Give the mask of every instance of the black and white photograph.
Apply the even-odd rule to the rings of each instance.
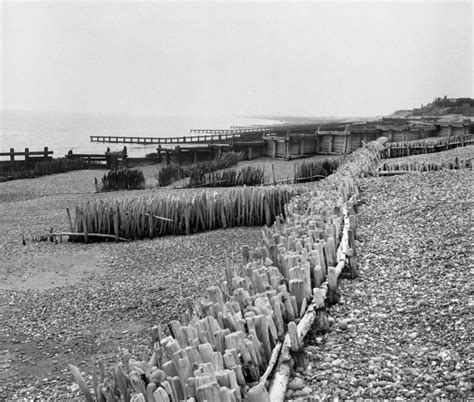
[[[474,3],[470,0],[264,1],[0,0],[0,401],[171,402],[304,402],[381,400],[474,401],[474,219]]]

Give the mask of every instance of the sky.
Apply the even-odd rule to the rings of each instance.
[[[34,2],[1,2],[1,49],[0,110],[17,110],[130,113],[135,114],[242,115],[349,116],[376,116],[389,114],[398,109],[418,107],[440,96],[457,97],[473,97],[473,9],[471,1],[403,2],[215,2],[55,2],[38,1]]]

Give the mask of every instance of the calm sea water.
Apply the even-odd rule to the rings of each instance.
[[[113,150],[121,150],[124,146],[120,144],[91,143],[89,137],[93,135],[116,136],[143,136],[152,137],[156,136],[169,137],[189,135],[189,130],[193,128],[227,129],[231,126],[237,126],[269,124],[276,124],[276,121],[238,117],[163,116],[158,115],[150,116],[106,114],[59,113],[47,112],[9,112],[0,113],[0,152],[8,152],[10,148],[20,151],[27,147],[32,151],[42,150],[46,146],[54,152],[53,157],[62,157],[70,150],[76,153],[103,153],[108,146]],[[156,145],[148,145],[126,144],[130,156],[141,157],[156,150]],[[0,157],[1,160],[9,157]]]

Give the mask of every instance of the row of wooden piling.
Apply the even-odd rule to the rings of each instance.
[[[452,170],[453,169],[472,169],[472,159],[461,159],[455,158],[450,161],[440,161],[436,160],[428,162],[409,161],[397,162],[392,163],[388,161],[380,165],[378,172],[378,175],[388,175],[409,172],[415,172],[436,171],[446,169]]]
[[[192,197],[188,195],[171,195],[165,197],[140,196],[133,198],[106,200],[97,199],[76,206],[74,218],[70,220],[71,232],[78,235],[71,236],[71,240],[86,241],[94,237],[98,239],[132,240],[158,237],[168,235],[187,235],[203,231],[240,226],[252,226],[271,225],[275,220],[277,216],[284,215],[284,206],[296,190],[288,186],[278,187],[244,187],[233,189],[223,192],[215,192],[205,191]]]
[[[327,324],[324,306],[338,301],[338,278],[344,270],[351,277],[357,276],[357,261],[354,242],[356,235],[355,205],[358,198],[357,180],[375,165],[383,145],[379,142],[354,153],[335,174],[315,184],[310,190],[294,196],[284,204],[286,220],[276,215],[274,225],[263,228],[261,243],[256,247],[242,246],[242,263],[236,266],[228,262],[225,268],[225,279],[207,289],[207,297],[193,303],[189,301],[187,310],[179,319],[168,323],[169,335],[160,324],[152,328],[153,352],[148,362],[130,359],[114,368],[111,378],[104,375],[93,385],[97,400],[166,401],[278,401],[282,400],[288,380],[292,355],[302,348],[304,336],[315,321],[322,327]],[[83,381],[77,373],[73,371],[78,382]]]
[[[391,158],[407,156],[428,153],[438,152],[459,147],[468,145],[474,143],[474,134],[464,134],[460,135],[425,139],[413,141],[393,142],[387,144],[387,148],[386,157]]]

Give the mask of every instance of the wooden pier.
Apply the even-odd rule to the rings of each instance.
[[[243,127],[239,126],[240,127],[233,127],[230,129],[190,129],[190,133],[195,134],[224,134],[229,135],[233,134],[252,133],[256,133],[269,132],[273,130],[271,126],[247,127]]]
[[[116,143],[149,145],[184,144],[204,144],[225,141],[231,141],[240,138],[240,133],[215,133],[208,135],[173,137],[144,137],[122,136],[90,136],[91,142],[108,143]]]

